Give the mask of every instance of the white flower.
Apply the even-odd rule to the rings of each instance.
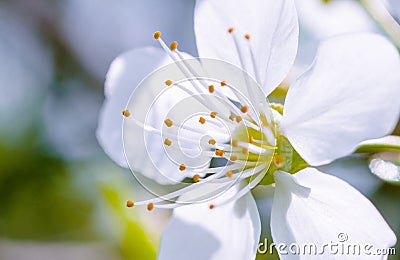
[[[167,63],[170,56],[182,70],[198,72],[195,60],[181,60],[188,55],[178,51],[176,44],[172,44],[170,50],[156,32],[156,37],[165,51],[153,48],[137,49],[122,55],[114,61],[108,73],[105,92],[106,98],[101,114],[97,136],[105,151],[121,165],[126,165],[122,148],[121,119],[116,116],[125,109],[124,137],[126,155],[131,168],[161,183],[172,183],[191,176],[194,183],[165,196],[135,203],[135,205],[148,205],[148,209],[159,208],[175,208],[172,219],[164,232],[158,259],[255,259],[261,229],[259,215],[254,199],[249,191],[259,183],[276,183],[271,222],[272,235],[276,243],[314,243],[319,246],[336,240],[339,233],[346,233],[350,242],[371,245],[377,248],[386,248],[395,244],[396,237],[375,207],[355,189],[339,179],[309,167],[291,175],[285,171],[295,170],[289,161],[298,153],[309,165],[316,166],[329,163],[338,158],[352,153],[361,141],[386,135],[392,130],[400,114],[400,104],[397,97],[400,85],[400,60],[396,49],[383,37],[371,34],[359,34],[336,37],[322,43],[311,67],[292,84],[287,95],[282,117],[276,112],[271,113],[264,98],[281,82],[290,69],[296,55],[298,32],[297,15],[292,1],[248,1],[244,4],[219,0],[199,0],[195,9],[195,32],[200,57],[218,58],[236,65],[247,71],[262,87],[264,94],[251,81],[238,93],[234,93],[235,74],[219,71],[220,76],[210,78],[227,80],[210,88],[207,80],[199,80],[200,85],[180,84],[187,75],[180,75],[163,85],[168,78],[168,70],[163,68],[141,82],[128,103],[129,96],[135,86],[152,71]],[[216,137],[199,153],[176,156],[173,145],[181,146],[183,151],[199,150],[197,146],[188,146],[206,135]],[[191,115],[193,108],[207,109],[207,116],[196,116],[201,122],[186,119],[183,115]],[[222,157],[230,162],[225,166],[209,168],[210,159]],[[185,202],[192,202],[203,195],[211,201],[182,206]],[[192,156],[205,162],[189,165],[182,162]],[[308,258],[309,256],[281,255],[282,259]],[[221,100],[220,106],[203,98],[216,97]],[[339,258],[362,259],[366,256],[340,255]],[[336,258],[326,251],[323,259]],[[230,122],[231,112],[239,122]],[[211,196],[229,188],[218,197]]]

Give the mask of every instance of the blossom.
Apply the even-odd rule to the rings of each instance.
[[[174,208],[173,216],[163,235],[159,255],[159,259],[225,259],[255,259],[261,229],[258,211],[250,190],[258,184],[273,184],[275,189],[271,218],[272,235],[276,243],[314,243],[320,246],[333,240],[342,232],[348,234],[349,242],[363,244],[367,243],[377,248],[386,248],[395,244],[397,238],[375,207],[355,189],[339,179],[307,166],[319,166],[352,153],[361,141],[386,135],[393,129],[400,112],[400,105],[396,97],[400,84],[400,60],[396,49],[382,36],[367,33],[334,37],[322,43],[311,67],[291,85],[283,108],[267,102],[265,98],[280,83],[291,68],[297,52],[298,24],[293,1],[250,1],[245,5],[232,2],[202,0],[195,4],[195,33],[200,60],[190,59],[190,55],[180,52],[175,41],[168,47],[162,39],[160,31],[153,34],[163,49],[146,48],[133,50],[117,58],[111,66],[107,76],[105,93],[106,97],[99,123],[98,138],[105,151],[118,163],[126,166],[122,145],[131,169],[162,184],[174,184],[188,178],[193,180],[172,193],[140,202],[128,201],[128,206],[146,205],[149,210],[156,208]],[[121,119],[115,115],[124,114],[123,145],[121,134]],[[151,72],[172,60],[176,63],[160,69],[146,77]],[[282,259],[292,259],[300,256],[280,254]],[[214,165],[216,159],[224,160],[226,164]],[[334,256],[325,251],[324,259]]]

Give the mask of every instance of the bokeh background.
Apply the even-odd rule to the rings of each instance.
[[[171,212],[160,210],[149,212],[142,208],[126,209],[125,200],[137,198],[143,191],[129,171],[119,167],[106,156],[97,142],[95,135],[98,115],[103,99],[103,85],[108,66],[117,55],[132,48],[156,44],[152,37],[154,31],[161,30],[166,41],[177,40],[181,49],[197,56],[193,28],[193,0],[0,0],[0,256],[0,260],[39,259],[88,259],[155,259],[160,236]],[[367,0],[296,0],[300,22],[300,46],[293,77],[305,69],[312,60],[318,42],[328,37],[343,33],[366,31],[380,33],[388,37],[398,46],[400,34],[392,24],[400,15],[399,1]],[[365,157],[339,159],[334,166],[324,166],[323,170],[348,180],[375,203],[400,238],[400,187],[383,182],[369,172]],[[269,237],[269,214],[272,200],[265,198],[266,191],[260,189],[255,191],[262,216],[263,237]],[[276,255],[259,255],[257,259],[276,259]],[[400,259],[400,246],[396,247],[399,257],[393,256],[389,259]]]

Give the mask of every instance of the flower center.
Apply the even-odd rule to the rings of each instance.
[[[160,87],[148,104],[145,103],[146,98],[139,95],[135,102],[130,102],[127,109],[122,112],[125,117],[124,125],[134,124],[144,130],[143,138],[154,140],[153,134],[160,137],[161,147],[154,154],[164,151],[166,155],[165,160],[169,159],[182,178],[186,186],[166,195],[134,203],[130,200],[127,206],[146,205],[149,210],[156,208],[173,208],[193,203],[211,200],[234,185],[240,183],[238,192],[222,201],[210,203],[210,209],[240,198],[259,184],[274,184],[273,172],[278,169],[290,170],[295,152],[286,139],[279,134],[277,122],[273,111],[257,82],[244,71],[230,64],[220,61],[208,59],[197,59],[187,60],[179,50],[177,42],[172,42],[169,47],[162,40],[160,32],[155,32],[154,37],[174,62],[173,68],[178,70],[179,77],[163,78],[161,76],[162,83],[154,82],[154,78],[142,82],[135,92],[143,94],[151,86]],[[155,110],[157,103],[168,104],[172,98],[180,98],[179,102],[173,103],[171,108],[164,108],[167,112]],[[193,199],[182,202],[179,198],[193,192],[198,193]],[[154,124],[145,123],[152,116],[161,119]],[[129,151],[126,144],[125,149],[128,160],[135,157],[129,155],[137,149]],[[137,136],[128,140],[124,134],[124,143],[137,142]],[[210,191],[204,192],[204,187],[213,187]],[[245,39],[250,40],[250,35],[244,34]],[[233,34],[234,29],[230,28],[227,32]],[[132,165],[141,163],[133,161]],[[239,43],[234,36],[235,44]],[[254,65],[252,71],[257,72]],[[241,55],[238,47],[236,52]],[[148,107],[149,112],[143,112]],[[165,174],[171,174],[169,169]],[[153,153],[149,152],[151,158]]]

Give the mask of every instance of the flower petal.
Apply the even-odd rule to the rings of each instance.
[[[256,204],[251,194],[252,193],[248,193],[240,199],[210,210],[209,203],[202,203],[185,206],[175,209],[171,220],[164,231],[159,252],[158,259],[162,260],[167,259],[183,260],[190,259],[194,260],[213,259],[255,259],[258,244],[261,230],[260,220]],[[215,200],[216,203],[224,198],[229,197],[236,193],[240,185],[236,185]]]
[[[289,71],[294,61],[297,52],[298,34],[298,25],[297,16],[293,0],[276,1],[272,0],[256,0],[246,1],[246,4],[237,4],[232,1],[216,0],[210,1],[202,0],[196,2],[195,13],[195,29],[196,41],[200,57],[206,57],[222,59],[243,68],[253,76],[268,94],[282,81]],[[235,30],[230,34],[227,29],[231,27]],[[245,39],[245,34],[249,34],[250,40]],[[254,60],[253,65],[252,56]]]
[[[290,88],[286,99],[284,113],[281,125],[281,130],[301,156],[312,165],[322,165],[353,152],[359,142],[388,134],[394,127],[400,115],[400,103],[397,96],[400,91],[400,59],[397,51],[389,41],[378,35],[363,33],[332,38],[324,42],[320,47],[314,62],[310,69],[301,76]]]
[[[105,99],[99,117],[98,127],[96,133],[98,141],[106,153],[116,162],[122,166],[127,167],[126,159],[124,155],[122,139],[122,125],[123,117],[121,113],[125,108],[132,92],[139,82],[155,69],[169,62],[168,56],[160,49],[149,47],[132,50],[123,54],[115,59],[111,65],[106,77],[105,88]]]
[[[396,236],[373,204],[354,188],[345,182],[333,176],[328,175],[311,168],[307,168],[293,175],[279,171],[275,173],[276,186],[272,210],[271,227],[275,244],[282,243],[289,245],[294,242],[299,246],[312,243],[316,245],[318,252],[326,251],[318,257],[322,259],[365,259],[366,255],[364,249],[367,244],[372,246],[371,251],[390,247],[396,243]],[[347,245],[360,245],[362,254],[331,254],[328,247],[322,246],[330,243],[342,244]],[[292,255],[288,249],[289,255],[280,254],[281,259],[303,259],[299,256]],[[382,259],[378,255],[374,259]],[[308,259],[306,255],[302,256]]]

